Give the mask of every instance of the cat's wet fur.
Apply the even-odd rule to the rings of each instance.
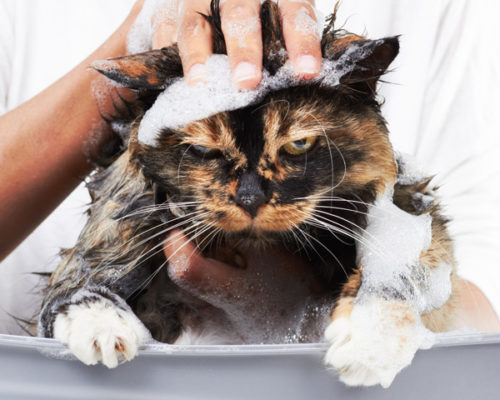
[[[426,206],[414,201],[416,193],[428,194],[430,182],[426,180],[414,185],[394,185],[398,172],[385,121],[381,115],[375,91],[377,82],[399,51],[397,36],[386,39],[335,87],[326,87],[306,81],[300,86],[270,93],[259,103],[234,111],[224,112],[176,129],[165,129],[160,133],[157,146],[147,146],[136,140],[140,117],[170,80],[183,74],[176,46],[102,63],[98,69],[111,79],[136,90],[144,108],[134,105],[128,121],[129,135],[123,136],[123,150],[109,167],[98,169],[89,182],[92,204],[88,211],[89,219],[74,248],[62,252],[62,261],[53,274],[44,301],[38,328],[40,336],[53,337],[56,316],[68,314],[73,304],[90,304],[97,299],[113,302],[116,297],[126,300],[119,307],[130,307],[157,340],[174,343],[188,321],[198,321],[202,316],[197,302],[187,297],[161,270],[166,264],[162,243],[169,228],[181,228],[208,254],[217,254],[219,250],[250,246],[258,251],[275,246],[288,249],[306,261],[325,284],[325,296],[335,298],[337,306],[331,317],[348,315],[361,281],[361,273],[356,264],[356,241],[350,231],[364,228],[366,208],[389,187],[395,187],[394,200],[397,206],[412,214],[432,213],[433,245],[422,257],[430,269],[443,260],[454,265],[449,236],[437,200]],[[262,4],[264,67],[272,74],[286,62],[277,4],[267,1]],[[322,37],[323,58],[335,60],[339,58],[350,44],[367,39],[335,30],[332,17]],[[206,17],[214,30],[214,53],[225,53],[217,1],[212,1],[212,15]],[[445,312],[435,311],[428,325],[434,330],[445,329],[454,302],[448,302]],[[293,142],[312,146],[300,155],[287,152],[284,146]],[[318,215],[319,206],[329,207],[334,213]],[[311,217],[318,217],[325,225],[309,223]],[[302,235],[315,241],[296,241]],[[322,340],[318,337],[307,337],[302,340]],[[88,295],[79,295],[83,287]]]

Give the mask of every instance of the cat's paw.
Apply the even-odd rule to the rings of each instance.
[[[433,335],[422,324],[419,315],[413,312],[405,305],[384,301],[370,303],[354,306],[351,316],[338,318],[329,325],[325,333],[325,337],[331,345],[325,356],[325,363],[337,371],[341,381],[350,386],[369,386],[379,384],[386,388],[390,386],[396,375],[404,368],[410,364],[418,348],[427,348],[432,345]]]
[[[129,361],[137,355],[140,344],[149,336],[149,332],[129,308],[121,307],[104,298],[94,298],[91,300],[69,305],[65,310],[57,315],[53,327],[53,337],[67,346],[72,353],[85,364],[90,365],[96,364],[100,361],[109,368],[117,367],[121,359]]]

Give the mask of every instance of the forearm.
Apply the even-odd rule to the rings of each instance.
[[[142,4],[137,3],[126,20],[106,42],[79,65],[55,83],[33,98],[15,109],[0,117],[0,238],[0,261],[13,249],[71,192],[92,169],[88,159],[110,136],[109,129],[101,118],[101,114],[113,110],[109,96],[96,103],[91,84],[97,78],[97,73],[89,69],[89,65],[95,60],[122,55],[126,53],[126,35]]]

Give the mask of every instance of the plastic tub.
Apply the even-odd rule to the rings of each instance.
[[[451,335],[438,335],[437,343],[432,349],[418,352],[411,366],[402,371],[388,390],[380,387],[360,388],[349,388],[338,381],[334,373],[327,371],[321,361],[326,348],[325,344],[234,346],[192,346],[146,345],[137,358],[112,370],[102,366],[86,366],[68,356],[60,359],[64,353],[63,347],[54,340],[5,335],[0,335],[0,399],[74,399],[97,400],[130,399],[207,400],[284,399],[288,400],[355,399],[428,399],[467,399],[496,400],[500,398],[500,334],[483,334]]]

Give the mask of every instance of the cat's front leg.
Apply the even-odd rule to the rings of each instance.
[[[67,346],[71,353],[87,365],[93,365],[99,362],[110,368],[116,367],[121,360],[130,360],[136,356],[140,345],[150,337],[149,331],[135,315],[125,301],[105,288],[80,288],[64,301],[53,303],[44,314],[47,319],[40,329],[50,329],[52,332],[39,332],[45,336],[52,336]]]
[[[444,219],[438,213],[439,209],[435,207],[426,213],[411,214],[396,206],[391,198],[386,195],[377,200],[369,212],[367,224],[362,243],[358,247],[359,270],[351,276],[344,288],[332,315],[332,321],[324,334],[331,345],[324,362],[339,372],[341,380],[350,385],[371,385],[380,384],[385,387],[389,386],[398,372],[411,363],[418,348],[429,348],[432,344],[433,336],[430,330],[444,330],[451,321],[454,301],[455,274],[453,257],[449,238],[446,231]]]

